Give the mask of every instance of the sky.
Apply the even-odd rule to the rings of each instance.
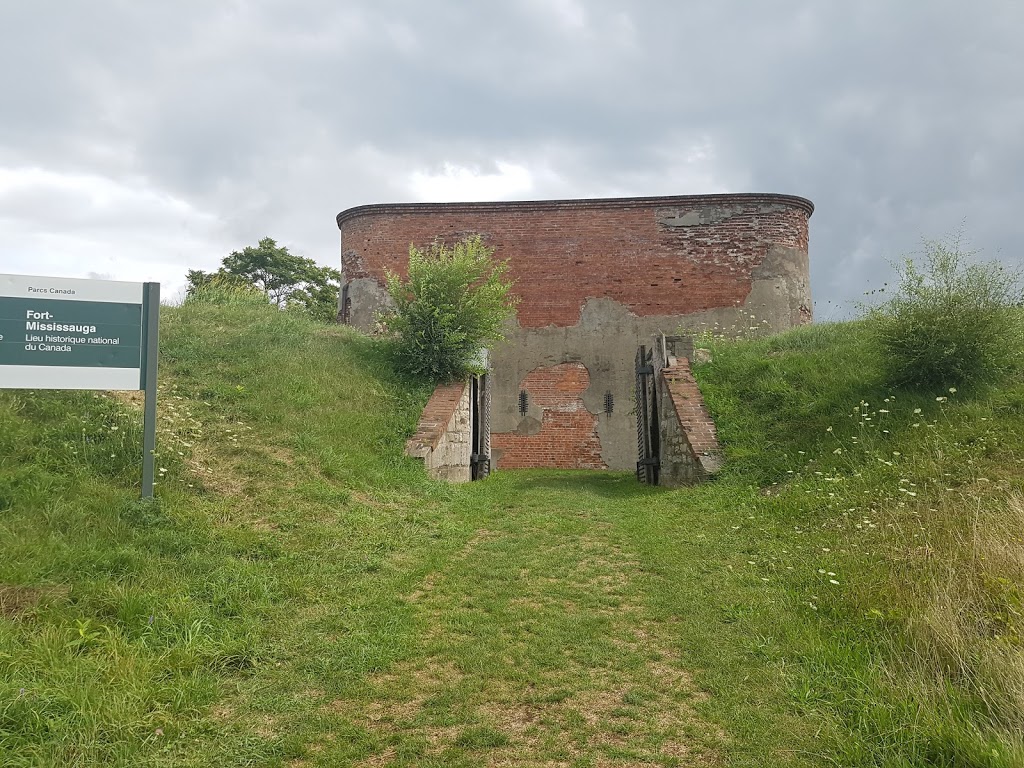
[[[337,268],[340,256],[335,214],[352,206],[383,202],[536,199],[753,192],[792,193],[814,201],[809,252],[817,319],[850,317],[866,293],[891,279],[891,262],[922,251],[922,241],[962,232],[981,257],[1021,265],[1024,221],[1024,5],[1014,0],[757,0],[372,0],[174,0],[0,0],[0,272],[162,282],[164,297],[180,296],[189,268],[212,269],[228,254],[269,235],[298,254]]]

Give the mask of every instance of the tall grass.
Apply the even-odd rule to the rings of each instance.
[[[930,535],[922,553],[924,574],[908,572],[902,594],[906,601],[913,654],[909,659],[912,670],[922,679],[935,683],[938,690],[949,680],[982,702],[991,725],[1009,733],[1024,734],[1024,539],[1024,500],[1014,495],[1003,504],[993,500],[944,504],[926,518],[925,527],[941,533]]]
[[[257,287],[238,278],[218,277],[212,277],[209,281],[192,288],[185,298],[185,303],[193,303],[240,308],[241,307],[261,307],[270,303],[265,293]]]
[[[802,537],[808,528],[834,532],[817,549],[830,565],[817,571],[824,584],[808,588],[807,604],[828,618],[826,640],[811,652],[809,687],[832,679],[833,700],[812,705],[847,725],[839,753],[852,764],[896,765],[1011,766],[1024,759],[1022,597],[1024,554],[1020,464],[1024,461],[1024,382],[1014,379],[995,390],[977,386],[969,395],[952,387],[906,390],[890,386],[866,322],[816,326],[758,341],[713,341],[712,361],[695,369],[727,448],[730,466],[721,481],[730,485],[756,484],[765,496],[756,506],[766,517],[789,522]]]

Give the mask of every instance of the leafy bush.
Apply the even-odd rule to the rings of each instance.
[[[385,330],[393,338],[396,361],[400,369],[413,376],[436,381],[450,381],[473,370],[475,359],[487,344],[503,338],[502,328],[506,320],[514,314],[515,297],[510,294],[511,282],[506,279],[508,263],[493,261],[493,249],[486,246],[479,235],[462,239],[451,248],[437,240],[424,252],[410,245],[407,282],[394,272],[387,275],[387,289],[395,306],[380,318]]]
[[[896,267],[899,279],[896,296],[869,311],[869,321],[872,337],[880,352],[887,379],[893,385],[919,387],[982,384],[995,381],[1017,366],[1022,354],[1021,293],[1018,272],[1006,269],[997,262],[974,262],[973,253],[962,250],[959,237],[948,242],[927,240],[923,264],[920,268],[909,257]]]

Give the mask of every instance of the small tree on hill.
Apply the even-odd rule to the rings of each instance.
[[[974,262],[974,253],[962,250],[959,236],[949,241],[925,241],[925,255],[921,267],[908,257],[897,268],[899,279],[896,295],[881,305],[870,310],[868,316],[872,337],[880,352],[889,381],[894,385],[919,387],[981,384],[995,381],[1018,365],[1024,355],[1022,323],[1020,274],[995,262]]]
[[[507,278],[508,262],[494,262],[492,248],[487,247],[479,235],[463,239],[450,248],[437,240],[423,252],[410,244],[407,281],[390,271],[387,276],[387,289],[395,306],[380,317],[385,330],[394,337],[396,358],[400,368],[411,375],[435,381],[453,380],[472,371],[475,359],[487,344],[502,339],[504,322],[514,314],[516,300],[510,291],[512,284]]]
[[[280,308],[300,309],[321,320],[330,321],[336,318],[340,271],[321,266],[311,259],[291,254],[286,246],[279,246],[274,239],[268,237],[260,240],[256,247],[248,246],[241,251],[235,251],[223,259],[221,267],[214,273],[191,269],[187,274],[187,298],[195,297],[199,289],[215,283],[220,286],[243,285],[253,286],[263,292],[269,301]]]

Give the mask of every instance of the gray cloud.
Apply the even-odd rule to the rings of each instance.
[[[213,267],[225,253],[268,234],[325,264],[338,259],[334,213],[353,204],[421,198],[425,195],[545,197],[773,190],[810,197],[818,207],[812,222],[812,272],[820,318],[844,313],[850,301],[888,277],[885,261],[915,248],[921,236],[939,236],[961,225],[984,253],[1020,263],[1024,162],[1024,55],[1013,37],[1024,23],[1024,9],[1011,1],[906,3],[779,0],[774,3],[536,0],[495,3],[330,2],[326,0],[147,3],[38,1],[0,7],[0,222],[8,236],[0,247],[0,269],[157,278],[180,286],[186,267]]]

